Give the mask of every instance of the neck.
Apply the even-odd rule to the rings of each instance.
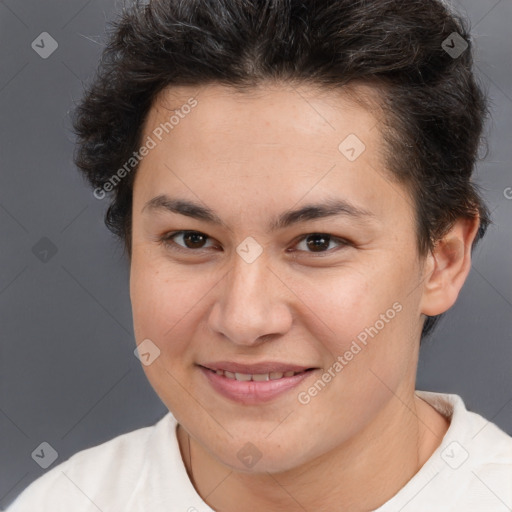
[[[204,501],[212,508],[224,512],[238,511],[240,503],[244,503],[244,509],[248,512],[266,510],[274,512],[315,510],[319,512],[337,510],[348,510],[356,512],[367,512],[378,508],[400,490],[417,472],[439,445],[449,425],[446,419],[425,402],[414,395],[405,406],[398,399],[392,400],[370,426],[348,442],[314,460],[288,471],[280,473],[240,473],[223,464],[206,451],[179,426],[178,439],[187,471],[195,488]]]

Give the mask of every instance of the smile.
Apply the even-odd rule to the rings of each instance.
[[[259,369],[257,373],[247,373],[224,370],[220,368],[215,369],[199,366],[200,371],[206,378],[209,385],[216,393],[234,402],[245,405],[255,405],[270,401],[279,397],[290,391],[312,375],[316,369],[310,368],[282,371],[273,371],[263,372]]]
[[[236,372],[235,373],[223,370],[216,370],[215,374],[223,376],[229,379],[233,379],[239,381],[265,381],[282,379],[283,377],[287,378],[302,373],[309,370],[305,370],[300,372],[289,371],[285,372],[274,372],[259,374],[248,374]]]

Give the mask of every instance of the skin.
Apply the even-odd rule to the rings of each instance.
[[[365,108],[347,93],[268,83],[247,95],[219,85],[167,88],[156,99],[144,125],[142,140],[193,96],[199,104],[142,159],[134,183],[130,288],[136,343],[149,338],[160,349],[160,356],[143,368],[153,388],[178,421],[177,436],[185,466],[198,493],[215,510],[230,512],[243,508],[248,511],[323,511],[336,510],[367,511],[377,508],[399,491],[438,447],[450,422],[414,394],[420,334],[424,316],[440,314],[453,305],[471,267],[470,249],[479,220],[459,220],[426,258],[418,254],[412,200],[406,188],[394,181],[384,167],[378,110]],[[299,392],[308,390],[323,373],[319,369],[297,388],[263,405],[243,405],[225,398],[213,390],[196,365],[221,359],[247,363],[274,360],[327,369],[350,348],[352,341],[398,301],[402,308],[325,387],[305,405],[296,399]],[[342,199],[373,214],[364,219],[345,215],[307,221],[272,232],[267,225],[285,211],[331,198]],[[212,209],[223,222],[218,225],[163,210],[144,209],[146,202],[161,194],[192,201]],[[352,163],[337,148],[349,134],[355,134],[367,147]],[[250,264],[235,251],[247,237],[253,237],[264,251]],[[261,459],[250,469],[236,455],[248,441],[261,453]],[[310,233],[330,234],[333,238],[316,253],[306,241]],[[180,230],[197,231],[207,236],[197,242],[179,234],[164,244],[161,238]],[[356,91],[375,99],[374,90],[359,84]]]

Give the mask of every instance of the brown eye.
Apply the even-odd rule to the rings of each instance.
[[[196,232],[185,232],[183,235],[183,239],[187,247],[193,249],[202,248],[207,238],[207,236],[203,234]]]
[[[330,241],[330,237],[325,235],[311,235],[306,238],[306,244],[308,248],[314,252],[322,251],[328,249]]]
[[[202,233],[194,231],[178,231],[178,232],[167,234],[161,240],[164,244],[170,248],[178,250],[198,250],[210,248],[204,245],[208,241],[209,237]],[[182,243],[175,241],[181,239]]]
[[[331,243],[335,243],[342,247],[350,244],[344,240],[328,234],[320,233],[313,233],[302,237],[297,246],[298,248],[302,243],[304,248],[299,250],[304,252],[317,253],[329,253],[333,251],[329,247]]]

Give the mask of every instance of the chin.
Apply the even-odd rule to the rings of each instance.
[[[304,443],[299,441],[291,441],[289,435],[286,441],[279,439],[266,439],[267,434],[259,432],[252,436],[245,436],[241,438],[232,438],[220,440],[218,445],[208,448],[212,456],[224,465],[235,471],[249,474],[280,473],[285,472],[303,464],[309,460],[311,452],[304,450]],[[202,442],[203,446],[208,446],[208,442]]]
[[[294,460],[293,455],[288,456],[281,451],[278,457],[270,455],[260,451],[260,453],[255,452],[255,458],[253,461],[241,462],[237,457],[228,459],[222,458],[219,459],[222,463],[237,472],[249,474],[267,474],[265,473],[277,474],[286,472],[300,465],[305,461]],[[241,458],[248,458],[247,453]]]

